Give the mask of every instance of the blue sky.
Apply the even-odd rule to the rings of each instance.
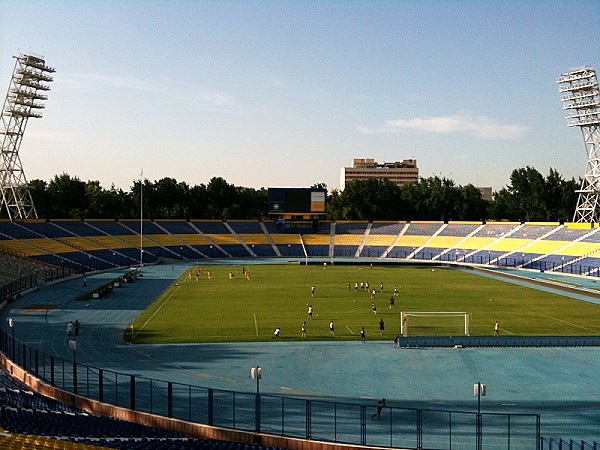
[[[340,168],[350,165],[352,158],[374,158],[380,162],[416,158],[422,178],[440,174],[459,183],[504,188],[513,170],[530,165],[546,175],[552,166],[566,178],[583,176],[587,156],[580,131],[566,126],[555,78],[570,68],[587,64],[600,70],[600,4],[595,1],[252,1],[58,1],[0,0],[0,88],[8,88],[14,65],[12,56],[20,52],[42,55],[56,71],[43,118],[29,120],[20,153],[27,178],[47,180],[64,172],[84,180],[99,180],[105,189],[113,185],[128,190],[140,173],[152,181],[168,176],[195,186],[218,176],[239,187],[304,187],[323,182],[331,189],[338,189]]]

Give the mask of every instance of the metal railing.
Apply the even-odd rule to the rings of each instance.
[[[541,446],[542,450],[600,450],[600,443],[595,441],[591,443],[582,440],[578,441],[571,439],[567,440],[565,439],[541,438]]]
[[[35,287],[39,284],[49,282],[79,273],[79,272],[67,267],[56,267],[36,272],[26,276],[22,276],[15,280],[0,286],[0,303],[5,301],[10,302],[14,301],[22,292]]]
[[[17,365],[51,386],[95,400],[117,406],[186,421],[252,432],[259,432],[290,437],[359,445],[421,449],[445,449],[478,450],[482,448],[540,450],[540,414],[514,414],[413,408],[385,407],[380,418],[370,416],[375,405],[216,389],[166,381],[94,367],[76,362],[76,347],[73,351],[73,359],[69,360],[47,354],[14,338],[14,328],[0,330],[0,350]]]

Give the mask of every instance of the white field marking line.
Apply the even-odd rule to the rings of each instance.
[[[348,326],[344,324],[345,328],[353,335],[355,335],[355,334]]]
[[[256,336],[259,336],[257,320],[255,312],[253,315],[254,316],[254,320],[255,326]]]
[[[137,336],[153,318],[160,310],[170,299],[174,294],[181,286],[181,285],[177,286],[176,286],[174,290],[148,319],[137,331],[134,335],[133,338],[137,337]],[[182,282],[182,283],[186,281],[186,279]]]
[[[503,328],[500,328],[500,331],[513,335],[515,334],[511,332],[510,331]]]
[[[370,308],[364,308],[362,309],[348,310],[339,312],[338,314],[348,314],[358,312],[362,312],[367,311],[371,312],[373,310]]]
[[[537,313],[540,315],[554,320],[568,324],[585,330],[595,332],[593,333],[598,333],[598,330],[596,330],[581,326],[568,321],[563,320],[555,317],[549,316],[541,313]]]

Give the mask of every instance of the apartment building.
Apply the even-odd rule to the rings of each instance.
[[[398,186],[409,183],[418,183],[419,175],[416,159],[410,159],[394,162],[389,162],[379,163],[372,159],[365,158],[365,159],[356,158],[352,160],[352,167],[345,167],[341,169],[340,182],[340,189],[344,191],[346,183],[352,180],[366,180],[370,178],[375,178],[379,179],[386,178]]]

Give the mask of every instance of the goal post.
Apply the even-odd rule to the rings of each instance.
[[[426,311],[402,311],[400,314],[400,332],[403,337],[408,335],[409,322],[411,317],[416,317],[429,318],[435,320],[456,317],[462,317],[464,326],[463,331],[465,336],[469,336],[469,323],[470,313],[462,312]]]

